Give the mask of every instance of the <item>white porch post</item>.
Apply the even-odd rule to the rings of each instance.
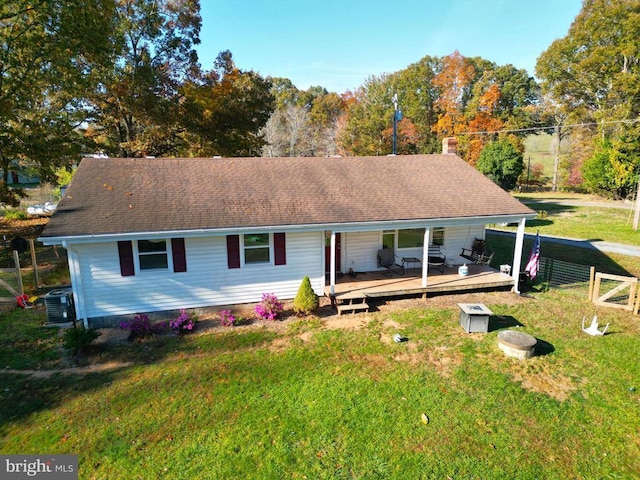
[[[336,273],[335,269],[336,251],[336,233],[333,229],[331,232],[330,263],[330,294],[333,295],[335,294],[335,285]]]
[[[423,250],[422,273],[422,288],[426,288],[427,284],[428,268],[428,258],[429,244],[430,230],[429,228],[425,228],[424,238],[423,243]]]
[[[513,290],[516,293],[520,293],[518,288],[520,268],[521,262],[526,218],[523,217],[519,222],[517,230],[514,251],[514,255],[512,269],[512,278],[514,279],[515,283]]]

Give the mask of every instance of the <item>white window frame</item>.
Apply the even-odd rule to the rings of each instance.
[[[421,235],[422,242],[424,242],[424,232],[425,228],[423,227],[416,227],[418,228],[397,229],[396,232],[396,248],[398,251],[403,250],[408,250],[420,248],[424,248],[424,245],[420,245],[407,247],[401,247],[399,246],[400,238],[400,233],[401,231],[412,230],[422,230]]]
[[[424,237],[424,227],[418,227],[416,228],[401,229],[389,230],[383,230],[380,235],[380,245],[383,246],[383,240],[385,235],[393,235],[394,239],[394,243],[393,247],[394,251],[411,250],[411,249],[424,248],[424,246],[404,247],[399,247],[399,241],[400,231],[405,230],[421,230]],[[446,239],[445,234],[446,230],[445,227],[431,227],[430,230],[430,245],[437,245],[444,246]],[[437,230],[442,232],[442,244],[434,244],[434,234]]]
[[[161,272],[169,272],[173,271],[173,256],[171,246],[171,242],[164,238],[152,239],[145,238],[133,242],[134,264],[135,274],[138,275],[151,274]],[[149,268],[143,269],[141,266],[140,257],[147,255],[155,255],[165,253],[167,257],[167,267]],[[139,245],[140,241],[158,242],[164,241],[165,245],[165,252],[140,252]]]
[[[431,233],[430,245],[435,245],[444,246],[446,241],[446,237],[445,235],[446,229],[443,227],[432,227],[430,235]],[[436,232],[442,232],[442,243],[435,243],[435,236]]]
[[[241,266],[252,267],[256,267],[274,264],[274,242],[272,233],[265,233],[253,232],[255,233],[240,234],[240,254]],[[268,261],[252,262],[246,263],[246,249],[263,249],[268,248],[269,253],[269,257]],[[254,235],[268,235],[268,245],[261,246],[255,247],[245,245],[245,236],[251,236]]]

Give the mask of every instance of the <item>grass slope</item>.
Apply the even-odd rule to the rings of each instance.
[[[501,304],[504,295],[484,297],[495,314],[489,334],[465,334],[458,323],[458,310],[453,301],[450,307],[380,311],[369,315],[351,317],[355,328],[329,330],[330,320],[290,319],[274,327],[257,325],[183,337],[156,337],[144,342],[111,347],[96,354],[102,362],[127,360],[133,364],[101,373],[34,377],[0,371],[0,451],[7,453],[79,453],[81,479],[173,478],[507,478],[633,478],[640,473],[640,394],[634,390],[640,374],[637,353],[640,349],[638,318],[620,310],[597,310],[584,300],[586,293],[551,291]],[[540,355],[524,362],[504,357],[495,344],[498,331],[504,328],[520,328],[540,339]],[[579,330],[579,318],[595,312],[611,324],[612,335],[592,339]],[[398,331],[410,339],[398,345],[390,339]],[[420,418],[424,412],[430,420],[426,425]],[[25,323],[38,324],[41,319],[32,318]]]

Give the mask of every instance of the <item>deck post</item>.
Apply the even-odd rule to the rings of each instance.
[[[518,294],[520,293],[519,288],[519,277],[521,265],[522,253],[526,218],[523,217],[519,222],[516,235],[516,239],[515,244],[512,271],[512,277],[515,281],[513,291]]]
[[[330,259],[330,294],[333,295],[335,294],[335,288],[336,272],[335,268],[336,252],[336,234],[335,230],[332,230],[331,233]]]
[[[423,244],[423,249],[422,272],[422,288],[427,288],[428,264],[429,241],[430,233],[430,228],[426,227],[425,228]]]

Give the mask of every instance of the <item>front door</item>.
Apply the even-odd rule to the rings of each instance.
[[[331,236],[325,236],[325,274],[329,275],[330,271],[331,251]],[[341,254],[341,237],[340,233],[336,233],[336,247],[335,268],[336,272],[340,272],[341,268],[341,262],[340,264]]]

